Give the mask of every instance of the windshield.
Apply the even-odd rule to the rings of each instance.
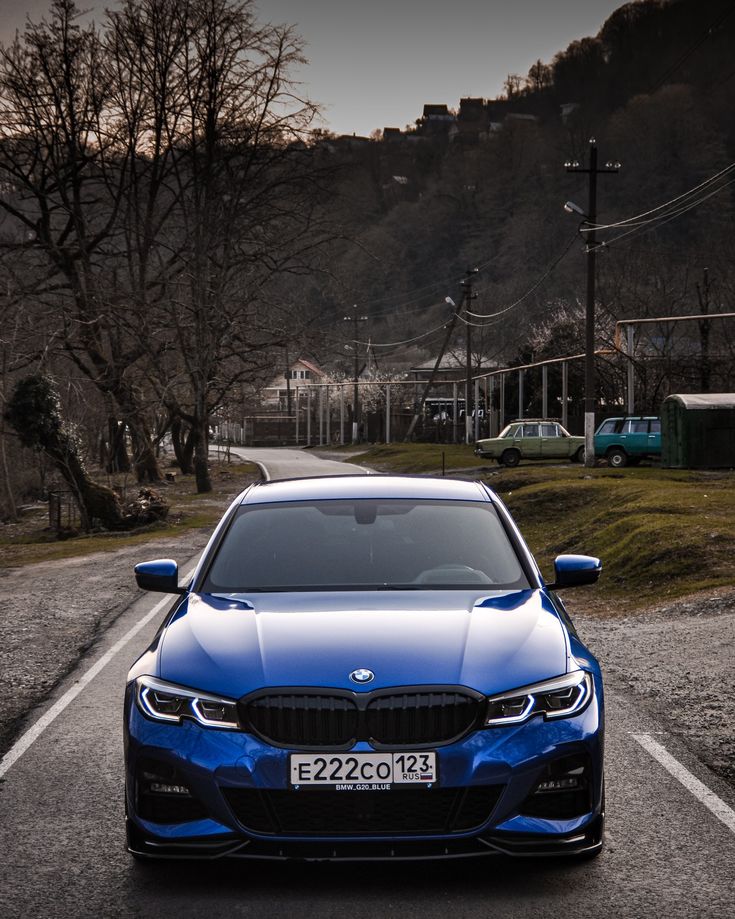
[[[471,502],[360,499],[268,504],[241,507],[220,546],[206,576],[202,591],[206,593],[246,593],[256,591],[316,589],[438,589],[480,587],[521,589],[529,586],[514,549],[492,504]]]

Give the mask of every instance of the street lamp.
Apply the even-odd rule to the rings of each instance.
[[[574,213],[579,215],[586,219],[587,219],[587,215],[584,212],[578,205],[571,201],[567,201],[564,205],[564,210],[570,213]]]

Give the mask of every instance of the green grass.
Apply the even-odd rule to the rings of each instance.
[[[549,478],[542,482],[533,474],[524,482],[523,470],[517,470],[512,477],[499,477],[493,484],[506,501],[544,571],[551,573],[554,556],[568,551],[594,555],[603,559],[607,593],[645,604],[735,583],[735,476],[729,473],[708,475],[653,468],[611,472],[601,469],[588,471],[548,470]]]
[[[466,445],[410,443],[412,444],[394,444],[369,447],[364,452],[350,456],[349,461],[362,465],[369,466],[380,471],[388,471],[400,473],[442,474],[442,454],[444,454],[444,462],[447,470],[468,468],[486,464],[486,460],[480,460],[474,456],[473,447]]]
[[[469,447],[446,446],[447,468],[459,471],[464,464],[466,473],[485,480],[506,502],[547,577],[553,576],[553,557],[563,553],[591,554],[603,559],[605,595],[630,607],[645,606],[704,590],[735,584],[735,474],[728,472],[705,472],[642,467],[614,470],[602,467],[589,470],[573,464],[566,466],[537,464],[525,465],[512,470],[491,466],[473,456]],[[352,460],[385,471],[408,473],[440,473],[442,445],[409,444],[372,448]]]

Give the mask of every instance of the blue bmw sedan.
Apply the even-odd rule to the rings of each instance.
[[[578,636],[556,591],[598,579],[601,562],[588,556],[560,555],[555,561],[555,582],[547,585],[503,503],[482,483],[415,477],[369,475],[277,481],[252,486],[236,499],[217,527],[189,584],[179,586],[176,562],[164,559],[137,565],[138,586],[177,595],[154,640],[129,671],[125,702],[126,801],[128,850],[138,858],[219,857],[330,859],[408,859],[492,854],[593,856],[602,848],[604,810],[602,682],[598,663]]]

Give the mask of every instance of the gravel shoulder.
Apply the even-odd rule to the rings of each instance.
[[[649,609],[616,617],[597,611],[587,597],[582,605],[570,596],[563,597],[581,637],[600,660],[607,686],[616,688],[653,715],[663,730],[675,736],[716,774],[735,787],[735,740],[730,717],[731,700],[735,694],[735,589],[728,588],[688,597]],[[597,589],[604,596],[604,580]]]
[[[24,716],[44,700],[57,683],[70,671],[125,609],[143,592],[136,588],[133,572],[134,564],[148,557],[173,557],[181,563],[203,550],[212,528],[201,528],[170,539],[158,539],[149,546],[129,546],[118,550],[15,568],[0,568],[0,755],[8,748]]]

